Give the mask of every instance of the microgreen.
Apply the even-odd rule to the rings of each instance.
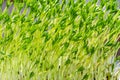
[[[114,0],[85,0],[30,0],[26,0],[22,3],[17,3],[21,1],[14,0],[14,3],[10,3],[9,1],[4,2],[0,1],[0,7],[1,5],[0,14],[0,71],[0,79],[3,80],[18,80],[16,79],[23,80],[116,80],[117,76],[117,72],[114,77],[115,61],[119,60],[119,57],[115,57],[116,53],[120,46],[119,42],[117,42],[118,37],[120,28],[120,11],[118,8],[118,3]]]

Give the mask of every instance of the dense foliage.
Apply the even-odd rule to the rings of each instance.
[[[14,2],[14,6],[13,10],[11,14],[9,14],[9,9],[12,4],[8,1],[5,9],[2,13],[2,9],[0,9],[0,79],[3,80],[61,80],[106,80],[115,80],[116,76],[112,73],[114,73],[114,68],[116,59],[112,58],[116,55],[116,53],[119,47],[119,43],[117,43],[117,39],[120,32],[120,10],[118,9],[118,5],[115,0],[103,0],[99,2],[96,0],[92,0],[88,2],[84,0],[27,0],[23,3],[18,3],[17,0]],[[2,0],[1,0],[0,4],[2,7]]]

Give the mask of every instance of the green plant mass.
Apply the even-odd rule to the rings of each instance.
[[[116,61],[119,61],[119,57],[115,58],[120,45],[119,41],[120,27],[120,11],[118,2],[115,0],[89,0],[91,1],[85,0],[23,0],[21,3],[20,0],[14,0],[14,2],[10,2],[10,0],[1,0],[0,3],[1,8],[0,9],[0,80],[118,80],[119,70],[115,73],[115,69]]]

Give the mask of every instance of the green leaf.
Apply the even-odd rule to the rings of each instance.
[[[85,74],[82,80],[88,80],[89,75],[87,74]]]
[[[1,51],[0,50],[0,54],[5,55],[5,52]]]
[[[65,63],[65,65],[67,65],[71,63],[71,60],[69,59],[67,59]]]
[[[80,66],[77,71],[80,72],[82,72],[86,69],[82,66]]]
[[[31,72],[29,78],[31,78],[36,74],[34,72]]]

